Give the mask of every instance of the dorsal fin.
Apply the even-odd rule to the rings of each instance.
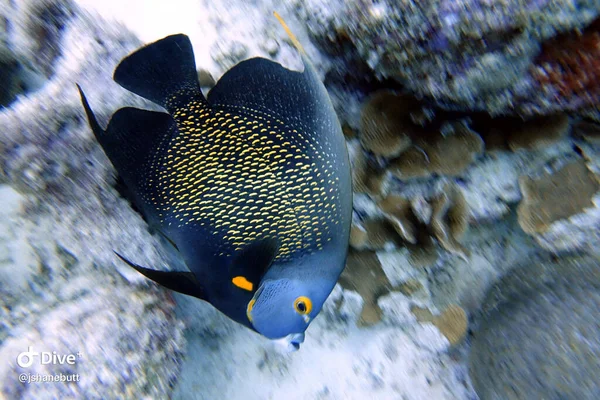
[[[143,190],[148,190],[148,187],[143,185],[148,175],[152,158],[177,132],[177,127],[171,116],[165,113],[144,110],[128,107],[121,109],[114,113],[105,131],[101,128],[81,88],[77,85],[88,120],[94,134],[118,173],[125,183],[131,198],[139,208],[143,210],[139,195]]]
[[[173,103],[173,96],[177,97],[176,102],[186,102],[191,96],[205,101],[199,86],[193,49],[188,36],[181,34],[166,37],[153,43],[149,44],[134,52],[122,60],[115,70],[113,78],[118,83],[125,88],[170,110]]]
[[[301,122],[307,130],[315,132],[322,131],[323,127],[335,127],[340,126],[328,95],[319,77],[298,41],[284,23],[284,27],[290,35],[301,56],[304,66],[304,72],[297,72],[285,68],[278,63],[262,58],[254,58],[241,62],[225,73],[208,95],[209,104],[226,106],[245,107],[271,114],[289,123],[295,124]]]

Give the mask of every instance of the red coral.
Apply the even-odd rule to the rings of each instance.
[[[535,61],[532,73],[534,78],[544,90],[550,89],[563,99],[560,101],[570,104],[571,108],[579,108],[598,103],[600,99],[600,19],[597,19],[584,30],[561,35],[545,42],[542,47],[542,51]]]

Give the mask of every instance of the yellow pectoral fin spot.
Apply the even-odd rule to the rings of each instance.
[[[248,291],[252,291],[253,289],[253,284],[246,279],[245,277],[241,276],[237,276],[232,279],[232,283],[236,286],[244,290]]]

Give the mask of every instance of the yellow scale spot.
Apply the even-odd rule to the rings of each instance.
[[[318,246],[321,236],[330,236],[326,226],[340,218],[330,210],[336,210],[335,205],[323,204],[326,188],[324,178],[318,184],[310,172],[317,171],[317,177],[321,176],[315,161],[325,167],[323,154],[315,149],[322,146],[308,142],[297,130],[292,136],[284,131],[284,122],[241,106],[239,109],[249,113],[249,118],[207,109],[204,104],[196,103],[199,110],[194,113],[195,118],[187,117],[181,109],[176,114],[180,128],[186,135],[179,136],[172,147],[167,150],[167,154],[153,161],[162,171],[155,173],[161,191],[154,203],[162,205],[161,218],[164,212],[173,212],[178,219],[193,214],[193,220],[203,226],[213,227],[213,234],[221,233],[225,241],[240,247],[260,236],[277,235],[283,243],[279,257],[291,256],[294,251],[309,247],[311,242]],[[187,218],[180,223],[188,224],[191,220]],[[284,140],[285,136],[292,138],[292,142]],[[242,277],[236,277],[243,286]],[[329,170],[325,169],[326,176],[330,176]],[[293,160],[303,160],[302,164]],[[309,219],[314,226],[310,228]]]

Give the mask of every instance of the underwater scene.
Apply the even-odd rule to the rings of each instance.
[[[399,399],[410,400],[600,399],[600,0],[0,0],[0,400],[26,399],[329,400]]]

